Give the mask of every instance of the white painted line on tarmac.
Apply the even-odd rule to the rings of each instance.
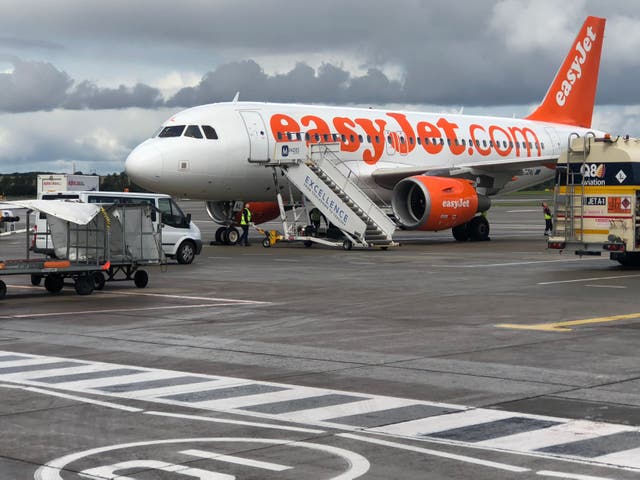
[[[634,278],[640,277],[640,274],[636,274],[632,275],[624,275],[604,277],[593,277],[587,278],[566,280],[545,282],[539,282],[538,285],[548,285],[566,283],[574,283],[590,281],[596,281],[617,279]]]
[[[144,296],[190,300],[213,301],[220,301],[241,304],[272,304],[272,302],[258,301],[246,300],[223,298],[205,297],[182,295],[168,294],[133,292],[125,292],[121,291],[117,292],[101,291],[96,293],[115,295],[121,295]]]
[[[555,263],[584,261],[584,259],[576,258],[578,259],[547,260],[526,261],[518,262],[497,263],[489,264],[483,264],[461,265],[447,265],[443,264],[437,265],[431,265],[434,267],[459,268],[479,268],[490,267],[511,266],[515,266],[535,264],[550,263]],[[610,260],[607,257],[606,260]]]
[[[0,316],[0,319],[35,318],[40,317],[62,316],[75,315],[98,314],[120,312],[147,311],[176,309],[199,308],[222,306],[234,306],[239,304],[227,303],[215,303],[213,304],[183,305],[160,306],[156,307],[121,308],[119,309],[108,309],[94,310],[76,311],[56,312],[25,314],[8,315]]]
[[[626,286],[612,285],[602,285],[592,284],[588,284],[584,286],[586,287],[599,288],[605,288],[624,289],[628,288]]]
[[[178,453],[200,458],[248,466],[250,467],[279,472],[293,468],[293,467],[274,463],[248,459],[240,457],[222,454],[209,451],[205,451],[196,449],[182,450]]]
[[[531,469],[496,462],[488,461],[477,458],[461,455],[453,454],[441,451],[417,447],[410,445],[357,435],[346,433],[341,433],[336,436],[374,444],[411,451],[428,455],[435,456],[478,465],[518,473],[528,472]]]
[[[296,432],[315,434],[324,434],[325,430],[312,429],[267,423],[215,418],[211,417],[154,411],[146,411],[140,408],[131,407],[117,403],[100,401],[85,397],[67,394],[42,388],[22,385],[4,384],[0,384],[0,388],[5,388],[23,390],[66,399],[125,411],[127,412],[186,419],[189,420],[228,424]]]
[[[186,419],[190,420],[229,424],[246,426],[264,428],[297,432],[315,434],[321,434],[326,432],[323,430],[311,429],[299,427],[293,427],[268,423],[255,422],[216,418],[212,417],[182,414],[154,411],[144,411],[143,414]]]
[[[538,475],[558,478],[576,480],[616,480],[610,477],[599,477],[577,474],[572,474],[563,472],[559,472],[542,470],[535,473]]]
[[[539,210],[535,209],[521,209],[519,210],[508,210],[507,213],[521,213],[536,212]]]
[[[57,397],[96,405],[135,413],[144,411],[141,409],[127,406],[114,403],[95,400],[79,396],[66,394],[36,387],[31,387],[19,385],[4,384],[0,384],[0,387],[5,388],[18,389]]]

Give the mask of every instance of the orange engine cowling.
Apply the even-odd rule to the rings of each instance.
[[[393,189],[392,206],[395,215],[400,224],[408,229],[435,231],[452,228],[467,222],[473,218],[477,212],[487,210],[490,203],[487,197],[479,196],[470,181],[464,179],[420,175],[402,179]]]

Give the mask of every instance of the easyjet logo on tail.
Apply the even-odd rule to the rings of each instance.
[[[559,89],[555,94],[556,101],[559,106],[564,106],[568,97],[571,93],[573,86],[578,79],[582,78],[582,65],[586,62],[588,55],[597,36],[593,31],[592,26],[588,26],[586,30],[586,34],[582,40],[578,39],[574,48],[578,52],[575,56],[566,73],[566,77],[561,84]]]

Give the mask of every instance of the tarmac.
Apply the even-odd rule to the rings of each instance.
[[[344,250],[290,243],[263,249],[258,233],[251,233],[252,247],[207,245],[193,264],[149,268],[149,286],[139,290],[130,282],[112,283],[88,296],[78,296],[70,285],[54,296],[25,277],[7,275],[8,294],[0,303],[0,432],[0,479],[216,479],[515,479],[568,478],[582,480],[640,478],[640,299],[640,271],[622,267],[604,257],[583,257],[547,250],[541,209],[532,203],[498,202],[490,211],[491,241],[456,243],[449,232],[396,232],[401,247],[387,250]],[[202,203],[184,201],[182,205],[199,225],[206,240],[211,240],[217,226],[207,220]],[[0,237],[0,259],[24,257],[25,236]]]

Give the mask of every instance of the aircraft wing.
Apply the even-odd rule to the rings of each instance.
[[[503,159],[490,162],[469,162],[457,164],[453,167],[447,166],[431,166],[427,169],[418,167],[380,168],[372,172],[372,178],[376,184],[384,188],[391,189],[400,181],[405,178],[417,175],[442,176],[445,177],[463,177],[476,176],[482,174],[490,176],[498,174],[514,174],[526,168],[542,166],[555,165],[559,155]]]

